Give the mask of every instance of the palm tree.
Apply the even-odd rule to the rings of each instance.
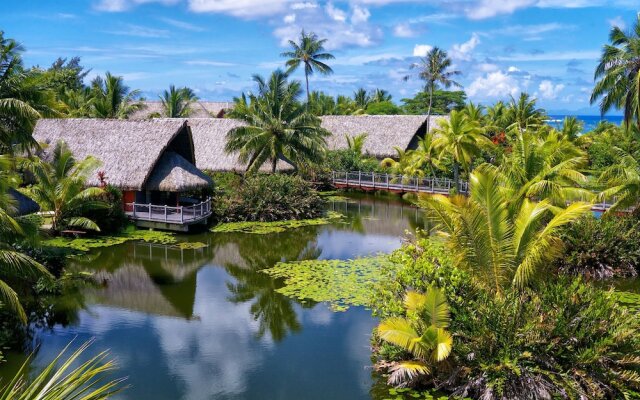
[[[323,61],[334,59],[332,54],[325,52],[324,45],[328,39],[318,39],[317,35],[313,33],[306,34],[303,29],[300,36],[300,42],[289,41],[292,51],[285,52],[280,55],[283,57],[287,57],[288,59],[285,65],[288,67],[287,74],[289,74],[297,69],[303,63],[306,83],[307,103],[310,99],[309,82],[309,76],[316,72],[326,76],[334,72],[330,66],[322,62]]]
[[[171,84],[169,90],[165,90],[161,96],[159,96],[162,104],[163,112],[163,116],[170,118],[183,118],[188,117],[191,113],[190,105],[198,99],[192,89],[186,87],[178,88]]]
[[[25,380],[27,369],[32,360],[32,355],[28,358],[10,382],[0,390],[0,398],[15,400],[70,400],[74,399],[99,400],[108,399],[125,388],[120,386],[125,378],[105,381],[106,376],[117,368],[113,360],[107,360],[108,352],[104,351],[79,365],[80,359],[92,342],[88,341],[82,345],[67,358],[62,360],[70,345],[66,346],[42,371],[28,381]],[[75,363],[78,367],[72,368]]]
[[[512,142],[511,153],[505,157],[499,168],[508,180],[509,186],[512,190],[512,199],[548,199],[552,204],[563,207],[569,201],[577,199],[589,199],[593,197],[590,191],[582,188],[587,182],[587,177],[579,171],[588,165],[588,159],[584,151],[579,148],[570,140],[562,134],[554,130],[543,137],[540,133],[527,131],[523,132],[518,131],[515,138]]]
[[[14,154],[18,145],[17,151],[27,150],[37,146],[31,134],[35,121],[42,116],[59,116],[58,105],[53,92],[47,88],[42,75],[32,71],[25,71],[22,62],[21,53],[24,49],[15,40],[4,37],[4,33],[0,30],[0,152]]]
[[[355,102],[359,109],[364,110],[366,109],[368,105],[372,102],[372,99],[369,93],[363,88],[359,88],[354,92],[353,97],[354,102]]]
[[[493,106],[487,107],[485,119],[487,132],[493,135],[501,132],[505,132],[509,125],[507,118],[507,107],[503,101],[497,101]]]
[[[51,211],[51,229],[54,233],[58,233],[67,227],[74,227],[99,231],[99,226],[93,221],[83,216],[84,212],[108,208],[108,204],[98,198],[105,192],[101,188],[93,187],[86,187],[87,181],[101,163],[91,156],[81,161],[76,160],[66,144],[62,141],[57,143],[53,151],[51,162],[46,162],[37,158],[28,163],[28,167],[38,181],[32,188],[33,199],[37,201],[42,209],[46,211]]]
[[[462,86],[451,78],[461,74],[459,70],[448,71],[452,64],[452,62],[445,51],[437,47],[433,47],[424,58],[421,58],[419,62],[411,65],[411,68],[415,68],[419,69],[418,75],[420,79],[425,80],[425,90],[429,95],[429,99],[427,111],[427,124],[426,126],[427,132],[430,132],[430,120],[433,97],[433,92],[440,87],[448,88],[452,86],[459,87]],[[408,75],[405,80],[409,78]]]
[[[490,168],[480,168],[470,175],[470,193],[469,197],[459,195],[450,197],[439,195],[420,198],[420,204],[427,209],[430,216],[436,223],[454,259],[455,265],[470,272],[481,286],[499,296],[504,295],[505,288],[510,285],[519,288],[529,286],[562,251],[562,242],[558,235],[560,228],[591,212],[591,204],[578,202],[570,205],[566,209],[554,207],[546,198],[536,202],[525,198],[515,206],[508,190],[504,190],[506,180],[497,170]]]
[[[345,134],[345,138],[347,142],[348,149],[360,155],[361,155],[363,151],[364,145],[368,136],[367,132],[352,136]]]
[[[475,104],[472,102],[468,102],[465,106],[461,111],[465,113],[468,119],[481,125],[483,125],[484,119],[484,113],[483,115],[484,107],[479,104]]]
[[[609,36],[610,44],[605,45],[598,65],[595,70],[594,79],[598,79],[591,95],[590,101],[591,105],[600,99],[600,110],[603,115],[612,108],[624,109],[624,120],[627,127],[635,119],[637,124],[640,128],[640,14],[637,19],[631,32],[627,34],[615,25],[611,30]]]
[[[92,82],[91,86],[94,99],[93,106],[93,116],[100,118],[108,118],[125,119],[134,112],[140,109],[145,105],[137,100],[140,94],[140,90],[131,90],[125,85],[122,77],[115,76],[107,72],[104,79],[101,77],[96,77]]]
[[[455,110],[451,112],[449,119],[440,119],[438,127],[433,130],[434,138],[432,144],[433,148],[442,156],[451,155],[453,162],[455,189],[459,192],[460,170],[461,166],[465,172],[470,173],[473,158],[480,155],[482,149],[486,147],[491,147],[492,143],[483,133],[482,129],[478,123],[470,120],[464,112]]]
[[[247,164],[247,173],[257,172],[265,162],[270,161],[272,173],[276,170],[277,160],[282,159],[297,168],[302,163],[321,160],[326,151],[326,138],[330,133],[320,126],[320,119],[310,113],[298,100],[301,93],[300,83],[296,81],[288,82],[286,73],[276,69],[267,82],[263,77],[255,75],[253,79],[258,84],[258,95],[249,95],[250,102],[241,116],[248,124],[228,131],[225,151],[229,153],[239,152],[240,161]]]
[[[434,146],[432,145],[433,141],[433,135],[429,134],[424,137],[419,139],[416,149],[411,151],[411,161],[417,170],[421,171],[420,175],[435,176],[438,170],[442,169],[441,160],[435,150]]]
[[[613,148],[617,153],[618,162],[605,169],[597,181],[607,187],[599,196],[602,201],[613,198],[617,199],[608,212],[616,212],[631,207],[636,213],[640,207],[640,164],[637,158],[617,146]]]
[[[517,100],[512,96],[506,111],[505,117],[509,124],[508,128],[522,131],[528,128],[538,128],[545,122],[546,116],[544,110],[536,107],[536,99],[530,97],[529,94],[522,92]]]
[[[409,291],[405,294],[404,303],[407,315],[406,317],[393,317],[383,320],[376,329],[380,339],[397,346],[412,355],[414,359],[397,362],[392,368],[388,383],[395,386],[411,385],[419,378],[431,373],[433,365],[446,359],[452,350],[453,339],[450,333],[446,330],[450,323],[450,312],[446,297],[443,291],[434,287],[430,287],[425,294]]]
[[[376,88],[372,93],[370,97],[371,102],[382,102],[391,101],[392,97],[387,90]]]
[[[562,133],[565,137],[572,141],[578,138],[583,129],[584,124],[574,116],[568,116],[563,119]]]
[[[16,216],[16,199],[11,195],[9,190],[15,186],[16,178],[12,170],[14,160],[5,155],[0,155],[0,309],[5,307],[13,312],[21,322],[26,323],[27,318],[19,297],[15,290],[10,286],[9,282],[23,282],[34,283],[40,278],[54,279],[50,273],[39,263],[27,255],[17,250],[15,245],[24,242],[35,242],[37,238],[37,231],[25,220]]]

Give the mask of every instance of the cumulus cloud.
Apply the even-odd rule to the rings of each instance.
[[[412,28],[409,24],[406,24],[402,23],[404,24],[399,24],[395,26],[394,25],[393,34],[394,36],[402,38],[409,38],[414,37],[418,34]]]
[[[281,45],[286,46],[289,40],[296,40],[302,29],[308,27],[313,27],[314,33],[323,38],[330,38],[324,46],[329,50],[338,49],[348,47],[368,47],[379,43],[382,37],[382,30],[369,22],[370,12],[367,8],[360,6],[355,6],[351,9],[345,9],[328,2],[325,7],[321,8],[306,6],[297,9],[284,20],[284,24],[274,29],[274,34],[280,41]],[[300,5],[309,3],[296,3]]]
[[[413,56],[420,57],[425,57],[430,50],[433,49],[433,46],[425,44],[415,44],[413,52]]]
[[[207,13],[222,13],[244,18],[254,18],[280,14],[286,12],[288,7],[294,3],[292,0],[272,0],[268,1],[258,0],[188,0],[189,8],[192,12]]]
[[[459,44],[454,44],[450,50],[449,54],[452,59],[457,60],[470,61],[472,58],[472,52],[480,42],[479,34],[473,33],[469,41]]]
[[[542,97],[546,99],[556,99],[559,93],[564,89],[565,85],[563,84],[558,84],[554,85],[550,80],[544,80],[540,82],[540,83],[538,88]]]
[[[469,96],[483,99],[490,98],[498,98],[517,95],[521,90],[517,79],[501,71],[494,71],[496,72],[491,72],[477,78],[466,88],[466,91]]]

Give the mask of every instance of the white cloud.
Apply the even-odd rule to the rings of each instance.
[[[316,8],[319,6],[315,3],[311,2],[300,2],[296,3],[293,3],[290,8],[293,10],[297,10],[310,9]]]
[[[294,23],[296,19],[296,15],[294,14],[288,14],[283,18],[283,22],[289,24]]]
[[[474,80],[466,89],[467,94],[471,97],[481,98],[480,99],[505,97],[510,95],[515,96],[521,91],[518,81],[513,77],[500,71],[495,71],[479,77]]]
[[[413,56],[420,57],[425,57],[430,50],[433,49],[433,46],[425,44],[416,44],[414,47],[413,52]]]
[[[481,63],[476,65],[477,70],[479,70],[481,72],[491,72],[496,71],[500,68],[495,64],[489,63]]]
[[[368,9],[358,6],[354,6],[352,13],[351,20],[352,24],[357,24],[367,22],[369,18],[371,15]]]
[[[170,18],[162,17],[159,18],[159,20],[164,22],[172,26],[182,29],[197,32],[202,32],[207,30],[199,26],[186,22]]]
[[[227,62],[218,61],[212,60],[189,60],[184,62],[184,63],[188,65],[201,66],[223,67],[226,67],[235,66],[238,64]]]
[[[113,12],[120,12],[125,11],[135,6],[143,4],[154,3],[159,3],[165,5],[171,5],[176,4],[182,0],[100,0],[95,4],[94,8],[100,11]]]
[[[543,98],[548,99],[555,99],[558,95],[565,87],[563,84],[559,84],[555,85],[549,80],[542,80],[538,88]]]
[[[471,19],[483,19],[502,14],[510,14],[518,9],[531,6],[535,4],[537,0],[481,0],[478,2],[473,2],[465,9],[467,17]]]
[[[165,38],[169,37],[170,33],[168,30],[164,30],[152,28],[131,24],[127,24],[121,29],[109,31],[105,31],[105,32],[116,35],[133,36],[149,38]]]
[[[624,20],[623,20],[621,16],[615,16],[617,17],[608,20],[609,23],[611,27],[617,27],[623,30],[627,29],[626,28],[626,24]]]
[[[516,73],[521,71],[520,69],[514,66],[509,66],[507,71],[510,73]]]
[[[325,8],[327,15],[334,20],[338,22],[345,22],[347,18],[347,17],[346,13],[342,10],[336,7],[331,3],[328,3]]]
[[[258,0],[188,0],[190,10],[194,12],[205,13],[222,13],[244,18],[254,18],[274,15],[284,13],[293,1],[291,0],[272,0],[268,1]]]
[[[472,57],[471,53],[480,42],[478,34],[473,33],[469,41],[465,42],[461,44],[454,44],[450,50],[449,54],[452,59],[456,60],[471,61]]]
[[[600,56],[600,52],[596,50],[592,51],[575,51],[553,52],[534,54],[527,54],[517,53],[507,56],[501,56],[495,57],[496,60],[503,61],[517,61],[521,62],[542,61],[558,61],[581,60],[595,60]]]
[[[404,38],[406,38],[415,37],[417,34],[411,27],[409,24],[399,24],[394,27],[393,31],[393,35],[397,37]]]

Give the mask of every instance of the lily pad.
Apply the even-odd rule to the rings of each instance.
[[[330,210],[325,217],[316,219],[294,220],[267,222],[252,221],[238,222],[234,222],[219,224],[210,230],[215,233],[228,233],[233,232],[255,234],[266,234],[283,232],[288,229],[292,229],[309,226],[325,225],[344,218],[344,215]]]

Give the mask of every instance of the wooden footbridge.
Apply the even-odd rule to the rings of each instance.
[[[408,193],[417,193],[449,195],[455,187],[455,182],[451,179],[446,178],[422,177],[355,171],[357,172],[340,172],[334,171],[332,174],[332,182],[334,187],[339,188],[351,188],[366,191],[383,191],[401,194]],[[616,202],[615,198],[611,201],[604,201],[599,203],[593,204],[592,211],[599,213],[605,212]],[[469,189],[469,184],[465,181],[460,181],[458,193],[467,194]],[[631,210],[624,210],[623,214]]]

